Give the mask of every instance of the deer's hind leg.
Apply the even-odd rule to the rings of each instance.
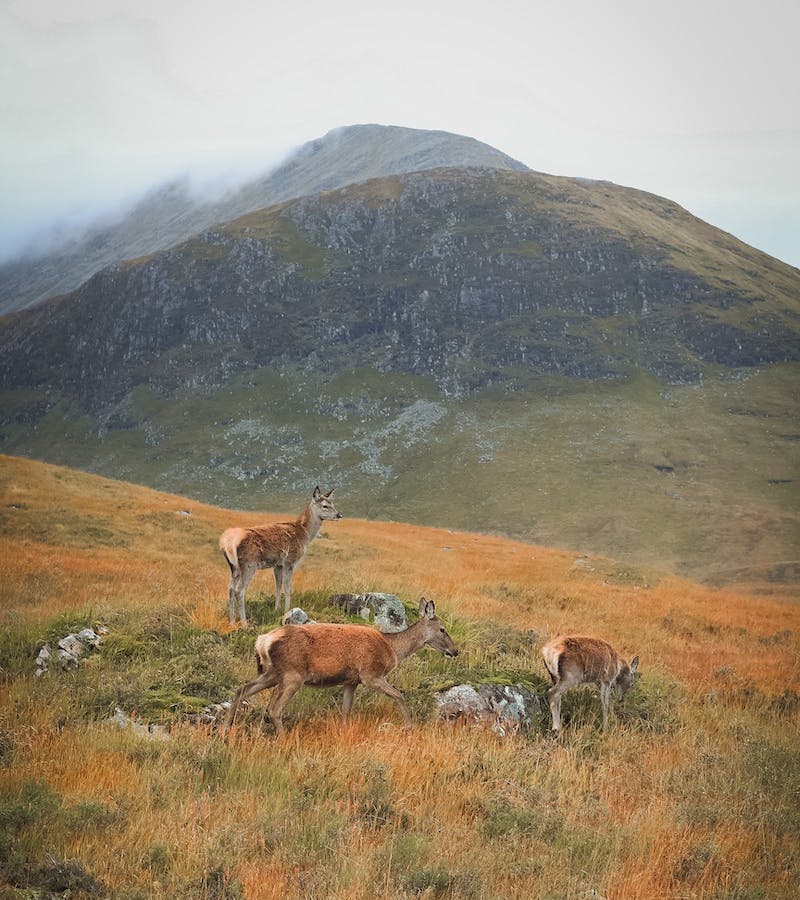
[[[239,618],[243,627],[247,626],[247,620],[245,604],[245,593],[257,570],[257,566],[250,564],[246,564],[240,567],[240,571],[235,598],[238,606],[238,612]]]
[[[231,624],[234,624],[236,620],[236,610],[238,593],[241,581],[241,571],[238,565],[234,565],[229,559],[226,553],[224,555],[230,570],[230,579],[228,589],[229,615]]]
[[[258,676],[257,678],[238,689],[231,703],[227,721],[227,727],[231,727],[234,723],[235,717],[242,702],[248,699],[263,690],[273,687],[277,684],[278,679],[275,673],[271,671],[267,671]]]
[[[558,733],[561,727],[561,700],[563,694],[569,686],[562,681],[558,681],[548,690],[547,694],[552,718],[552,732]]]
[[[268,713],[278,733],[284,732],[284,727],[282,721],[282,713],[285,706],[303,684],[303,678],[299,675],[285,675],[276,689],[273,693],[268,708]]]
[[[240,579],[240,574],[237,570],[232,572],[228,590],[229,613],[230,623],[233,625],[236,621],[236,612],[237,606],[238,590]]]

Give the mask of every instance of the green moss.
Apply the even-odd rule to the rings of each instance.
[[[282,207],[275,207],[245,216],[226,227],[225,231],[231,234],[264,241],[286,261],[301,267],[306,277],[317,281],[327,275],[336,262],[336,254],[311,242],[302,233],[290,215],[284,212]]]

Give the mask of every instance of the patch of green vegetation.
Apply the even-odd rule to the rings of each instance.
[[[466,898],[483,896],[480,880],[472,873],[454,872],[439,866],[432,866],[419,869],[408,873],[402,877],[401,882],[403,889],[411,896],[421,896],[434,898],[445,897],[461,897]]]
[[[753,737],[746,742],[743,755],[743,772],[746,776],[749,787],[754,796],[765,796],[770,799],[765,808],[769,813],[773,825],[777,825],[784,831],[795,834],[800,834],[800,810],[796,801],[800,791],[800,748],[781,746],[763,738]]]
[[[65,507],[50,510],[48,517],[42,517],[38,510],[9,506],[0,508],[0,529],[6,532],[21,532],[32,541],[62,546],[85,547],[126,547],[129,543],[129,538],[120,528],[112,516],[85,516]]]
[[[39,648],[43,642],[40,638],[40,629],[27,623],[7,626],[3,624],[3,636],[0,642],[0,682],[16,677],[32,670],[35,657]]]
[[[337,254],[312,242],[302,233],[293,219],[282,207],[273,207],[243,217],[226,227],[225,231],[231,234],[264,241],[286,261],[301,267],[306,277],[317,281],[326,276],[336,264]]]
[[[138,425],[108,432],[101,441],[78,428],[66,442],[57,436],[58,417],[38,429],[39,453],[57,462],[94,469],[228,506],[300,510],[315,482],[334,485],[345,515],[505,533],[518,538],[612,556],[625,562],[605,576],[642,588],[651,583],[651,569],[665,569],[716,580],[736,577],[747,560],[747,578],[773,572],[775,562],[792,558],[800,494],[796,462],[797,366],[789,364],[752,371],[707,370],[703,384],[666,385],[648,374],[600,383],[553,377],[532,378],[511,395],[505,388],[489,387],[475,396],[448,397],[428,379],[364,369],[346,369],[331,379],[257,369],[217,389],[200,392],[186,387],[168,400],[138,389],[130,404]],[[0,508],[4,528],[26,527],[50,539],[57,524],[36,524],[37,510]],[[65,521],[60,528],[63,541],[110,540],[105,522]]]
[[[76,830],[103,829],[121,824],[120,814],[97,802],[87,801],[69,805],[46,782],[27,780],[5,789],[0,796],[0,881],[25,891],[25,897],[34,892],[38,896],[107,894],[103,884],[91,875],[79,860],[60,860],[52,853],[43,854],[41,834],[49,834],[61,829]]]
[[[488,840],[507,839],[514,835],[531,836],[551,843],[559,837],[564,826],[563,817],[558,809],[539,804],[522,807],[510,805],[506,800],[499,800],[488,804],[482,827],[483,834]]]
[[[114,618],[100,648],[83,657],[80,666],[70,675],[71,691],[52,705],[55,716],[64,702],[70,707],[69,715],[81,718],[107,718],[118,707],[149,722],[178,718],[229,697],[242,678],[239,657],[240,644],[248,643],[251,655],[254,633],[232,632],[232,640],[193,626],[181,611],[167,611],[163,614],[144,618],[123,611]],[[12,677],[32,674],[36,649],[47,641],[52,648],[66,635],[94,625],[96,620],[91,611],[60,616],[51,622],[10,632],[11,639],[3,642],[0,652],[0,671]],[[64,676],[57,664],[51,664],[51,672],[41,680],[41,689],[56,692],[58,683]]]
[[[648,672],[643,675],[638,675],[633,687],[628,691],[622,701],[613,701],[613,713],[617,719],[627,727],[632,726],[643,731],[655,734],[672,734],[681,726],[679,711],[683,698],[681,691],[676,683],[653,672]]]

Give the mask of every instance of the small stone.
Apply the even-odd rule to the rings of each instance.
[[[287,624],[296,625],[311,624],[309,617],[305,611],[298,607],[295,607],[288,611],[282,618],[282,624],[287,625]]]

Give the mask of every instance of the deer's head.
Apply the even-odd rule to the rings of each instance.
[[[335,487],[325,494],[323,494],[318,486],[316,486],[312,495],[312,501],[316,511],[320,518],[324,520],[337,519],[341,519],[342,515],[336,508],[331,497],[334,492]]]
[[[421,597],[419,606],[421,621],[424,625],[425,644],[449,657],[454,657],[458,655],[459,651],[441,621],[436,615],[434,602]]]
[[[635,656],[629,665],[625,665],[615,681],[614,684],[615,693],[620,700],[624,697],[625,693],[632,687],[634,683],[639,661],[639,657]]]

